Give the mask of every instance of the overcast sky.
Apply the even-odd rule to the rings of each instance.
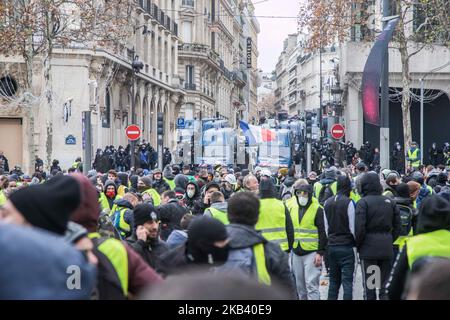
[[[283,47],[283,42],[287,35],[296,32],[297,28],[297,20],[294,18],[264,18],[259,16],[271,16],[296,17],[298,12],[299,4],[299,0],[270,0],[263,2],[257,3],[264,0],[253,0],[255,7],[255,13],[261,26],[261,31],[258,38],[259,45],[258,46],[259,52],[258,67],[265,72],[269,72],[273,71]]]

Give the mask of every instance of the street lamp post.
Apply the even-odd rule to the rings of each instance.
[[[132,68],[132,72],[131,95],[131,114],[132,124],[136,124],[135,103],[135,84],[136,74],[140,72],[143,68],[144,67],[143,62],[139,60],[139,56],[135,55],[135,51],[133,47],[132,54],[133,56],[133,60],[131,64]],[[131,156],[130,163],[131,167],[135,169],[136,171],[135,164],[135,141],[131,141],[130,146],[130,150]]]

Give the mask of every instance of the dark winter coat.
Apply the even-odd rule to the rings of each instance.
[[[240,224],[231,224],[227,226],[227,231],[230,238],[229,246],[230,250],[229,260],[222,266],[218,268],[218,272],[228,272],[233,270],[233,268],[239,268],[235,261],[233,261],[233,252],[248,248],[253,249],[254,246],[263,242],[267,270],[273,282],[275,281],[284,286],[292,292],[294,292],[294,285],[288,262],[288,255],[282,251],[279,245],[268,241],[257,231],[253,227]],[[255,272],[252,276],[256,276]]]
[[[356,208],[355,223],[356,246],[359,252],[361,259],[392,259],[393,255],[393,243],[400,233],[400,220],[399,211],[395,204],[394,200],[381,195],[382,187],[378,175],[374,173],[366,173],[360,179],[360,192],[362,199],[358,201]]]
[[[158,207],[159,218],[161,219],[161,238],[166,241],[173,230],[181,230],[180,221],[187,211],[184,207],[179,204],[177,199],[172,199],[166,204],[162,205]]]
[[[126,240],[132,248],[138,253],[149,266],[159,273],[162,272],[162,267],[160,261],[160,257],[164,254],[169,251],[169,247],[164,241],[157,239],[153,239],[149,241],[138,240],[135,233],[131,237]]]
[[[170,186],[168,184],[165,180],[161,178],[160,180],[153,180],[152,185],[153,188],[160,194],[161,194],[166,191],[170,190]]]

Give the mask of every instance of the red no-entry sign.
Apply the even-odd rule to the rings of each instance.
[[[141,130],[139,126],[135,125],[131,125],[126,128],[126,135],[129,140],[133,141],[138,140],[141,136]]]
[[[336,124],[334,125],[333,125],[330,132],[331,132],[331,137],[337,140],[338,140],[342,139],[345,135],[345,127],[340,124]]]

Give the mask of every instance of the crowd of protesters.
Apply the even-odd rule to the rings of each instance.
[[[207,298],[299,299],[304,300],[337,299],[342,284],[344,299],[353,300],[355,269],[362,266],[364,299],[416,299],[449,298],[450,280],[447,273],[430,273],[438,268],[448,268],[450,255],[450,189],[449,174],[444,165],[429,166],[417,165],[417,152],[409,154],[410,168],[406,175],[386,168],[378,170],[361,159],[345,167],[327,166],[319,173],[312,171],[303,176],[292,168],[281,168],[274,174],[266,168],[257,167],[252,170],[222,165],[179,166],[167,163],[162,169],[155,167],[154,150],[147,144],[141,144],[137,153],[140,165],[130,169],[127,149],[108,147],[97,152],[93,170],[82,174],[82,162],[79,157],[65,173],[54,160],[49,174],[43,173],[43,161],[36,156],[36,173],[30,178],[17,167],[7,175],[0,175],[0,245],[3,249],[0,262],[10,267],[0,270],[0,299],[170,299]],[[328,296],[320,296],[320,276],[329,277]],[[370,285],[370,279],[376,271],[380,285],[376,288]],[[429,287],[440,282],[439,293]],[[77,279],[77,271],[84,275]]]

